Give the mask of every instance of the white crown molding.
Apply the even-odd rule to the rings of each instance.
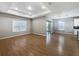
[[[52,11],[48,10],[43,12],[35,15],[30,16],[26,14],[22,11],[18,10],[16,10],[10,9],[12,10],[5,11],[1,11],[1,12],[10,14],[19,16],[29,18],[34,18],[38,17],[43,16],[50,13]]]
[[[31,17],[27,15],[23,15],[23,12],[16,10],[17,11],[13,10],[9,10],[7,11],[6,12],[6,13],[16,15],[29,18]]]
[[[36,18],[37,17],[46,15],[52,12],[49,10],[46,11],[41,13],[40,13],[36,15],[33,15],[32,18]]]

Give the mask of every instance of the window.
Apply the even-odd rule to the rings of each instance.
[[[12,32],[17,32],[26,31],[26,21],[22,20],[16,21],[18,20],[14,20],[13,22],[12,20]]]
[[[79,18],[75,18],[77,19],[74,19],[74,26],[79,26]]]
[[[58,21],[58,29],[60,30],[64,30],[64,22],[62,21]]]

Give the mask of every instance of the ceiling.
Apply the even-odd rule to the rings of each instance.
[[[46,15],[48,17],[54,18],[54,19],[58,18],[71,17],[75,16],[79,16],[79,2],[0,2],[0,11],[3,12],[12,14],[21,16],[31,18],[42,16]]]
[[[45,3],[52,12],[50,15],[47,16],[54,18],[53,19],[61,18],[70,17],[79,16],[79,2],[54,2],[50,3]]]
[[[9,3],[3,2],[5,3],[0,3],[0,8],[1,6],[0,11],[12,14],[14,14],[26,17],[31,18],[37,17],[43,15],[50,13],[50,10],[43,4],[45,3],[40,2],[42,3],[38,2],[7,2]]]

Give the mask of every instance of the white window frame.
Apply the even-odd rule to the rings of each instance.
[[[22,20],[13,20],[12,23],[12,32],[19,32],[26,31],[26,21]]]

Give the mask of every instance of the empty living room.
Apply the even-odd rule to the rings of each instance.
[[[0,56],[79,56],[79,2],[0,2]]]

